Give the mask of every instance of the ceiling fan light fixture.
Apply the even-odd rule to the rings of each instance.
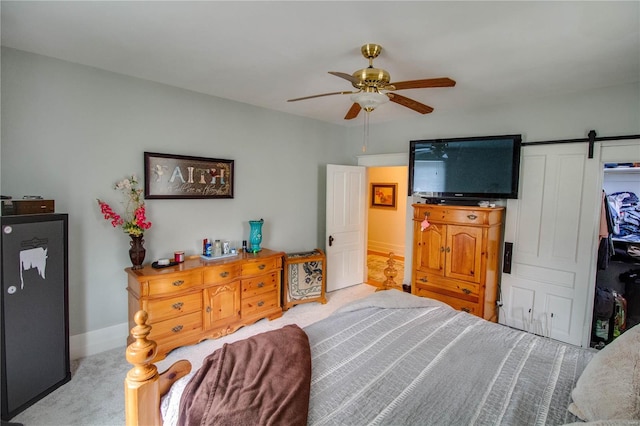
[[[381,105],[389,101],[389,97],[387,95],[377,92],[365,92],[367,91],[355,94],[351,96],[351,100],[356,103],[360,105],[365,112],[370,112]]]

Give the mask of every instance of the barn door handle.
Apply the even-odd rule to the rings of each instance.
[[[334,239],[330,234],[329,239],[329,246],[331,247],[334,240]]]
[[[511,274],[512,261],[513,247],[513,243],[511,242],[505,242],[504,248],[503,265],[503,273]]]

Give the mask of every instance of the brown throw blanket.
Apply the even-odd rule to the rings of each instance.
[[[308,412],[310,390],[311,362],[309,342],[306,333],[296,325],[287,325],[282,328],[256,335],[244,340],[225,345],[207,357],[199,371],[195,374],[187,385],[181,399],[178,425],[306,425]]]

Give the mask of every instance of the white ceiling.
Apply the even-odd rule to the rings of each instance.
[[[57,2],[4,1],[0,2],[2,45],[292,114],[345,125],[362,123],[359,119],[348,121],[343,119],[352,102],[346,94],[288,103],[287,99],[316,94],[353,89],[349,82],[331,75],[327,71],[351,73],[369,64],[360,54],[361,44],[379,43],[384,49],[374,66],[388,70],[392,82],[437,77],[450,77],[458,82],[453,88],[403,90],[401,94],[436,108],[432,114],[423,117],[435,118],[438,112],[463,108],[475,108],[640,81],[640,1],[569,2],[399,1],[256,2],[250,1],[161,1]],[[388,103],[371,113],[371,122],[406,119],[421,115],[394,103]]]

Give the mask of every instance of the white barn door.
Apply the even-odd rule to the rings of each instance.
[[[558,144],[524,146],[522,152],[519,200],[508,200],[505,228],[505,242],[513,242],[511,273],[503,273],[501,283],[503,307],[500,311],[500,323],[576,345],[582,345],[584,325],[587,317],[587,307],[592,305],[588,300],[593,294],[590,288],[594,285],[592,269],[601,195],[597,189],[601,166],[599,158],[588,159],[588,143],[562,143]]]
[[[326,222],[327,292],[362,283],[364,278],[366,221],[365,213],[366,199],[366,168],[361,166],[352,166],[334,165],[328,164],[327,169]]]

